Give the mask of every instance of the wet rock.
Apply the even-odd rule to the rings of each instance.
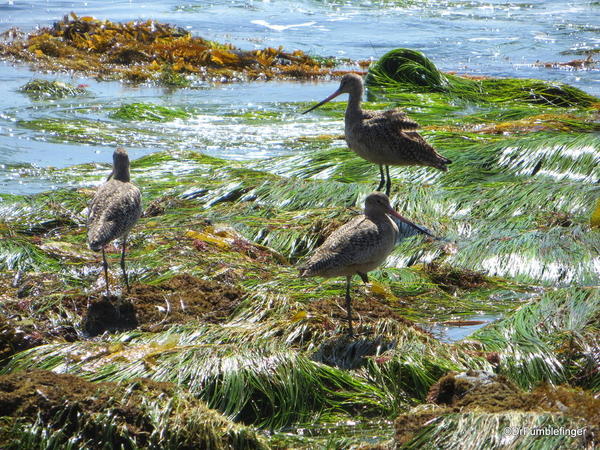
[[[101,334],[106,331],[111,332],[128,330],[136,328],[138,324],[134,307],[131,301],[115,296],[109,296],[91,302],[85,315],[82,322],[82,328],[87,335],[93,337]]]
[[[135,306],[137,320],[142,328],[155,331],[173,323],[185,323],[191,321],[223,322],[229,318],[242,299],[245,294],[239,289],[219,282],[203,280],[187,274],[180,274],[168,280],[156,285],[149,285],[137,284],[133,286],[130,295],[131,300]]]
[[[26,323],[21,323],[17,320],[11,320],[0,313],[0,366],[6,362],[7,358],[19,352],[45,343],[41,334],[35,330],[32,322]]]
[[[499,418],[510,412],[525,412],[535,414],[561,415],[576,420],[584,419],[587,424],[586,440],[593,440],[600,431],[600,399],[595,399],[590,392],[559,386],[542,385],[531,392],[524,391],[505,377],[489,372],[474,370],[457,374],[452,372],[443,377],[431,387],[427,397],[428,404],[421,405],[398,417],[395,423],[397,444],[403,444],[407,442],[426,425],[436,418],[452,414],[474,413],[497,414]]]
[[[428,277],[444,291],[454,292],[458,289],[473,289],[485,285],[487,281],[486,277],[483,273],[466,269],[454,267],[447,264],[440,264],[432,262],[423,266],[423,270]]]

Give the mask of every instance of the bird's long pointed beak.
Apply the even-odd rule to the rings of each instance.
[[[427,235],[435,239],[439,239],[426,229],[414,223],[403,216],[396,211],[392,208],[391,207],[388,211],[389,214],[397,218],[401,221],[413,227],[422,233]]]
[[[106,181],[109,181],[114,175],[114,169],[113,169],[106,179]]]
[[[335,91],[335,92],[325,99],[300,114],[305,114],[317,108],[330,101],[336,97],[342,94],[339,89]]]

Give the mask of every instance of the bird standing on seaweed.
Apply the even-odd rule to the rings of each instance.
[[[364,282],[368,282],[368,272],[375,269],[384,262],[400,239],[420,232],[433,237],[429,231],[413,223],[402,216],[391,207],[388,197],[382,193],[376,192],[367,196],[365,200],[364,214],[356,217],[334,231],[304,264],[300,268],[300,276],[321,276],[327,278],[341,276],[346,276],[346,305],[349,335],[353,335],[350,289],[351,279],[355,274],[359,275]]]
[[[141,215],[141,193],[138,187],[130,182],[129,158],[125,148],[117,148],[113,154],[113,170],[104,184],[100,186],[89,206],[88,223],[88,245],[94,251],[102,250],[103,266],[106,284],[106,295],[110,297],[108,274],[108,266],[105,254],[105,246],[115,239],[122,237],[121,268],[128,293],[129,291],[128,277],[125,267],[125,256],[126,242],[128,234]]]
[[[363,82],[361,77],[350,72],[342,77],[339,87],[332,95],[302,113],[307,113],[330,101],[341,94],[348,93],[349,97],[345,115],[345,137],[348,147],[364,159],[379,165],[380,173],[380,183],[376,190],[381,190],[385,184],[387,196],[391,193],[391,180],[389,172],[389,165],[409,165],[430,166],[447,172],[447,165],[452,162],[438,153],[416,130],[420,126],[411,119],[399,108],[385,111],[368,111],[361,108],[361,103],[363,91]]]

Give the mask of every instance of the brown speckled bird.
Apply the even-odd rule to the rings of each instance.
[[[400,239],[420,232],[432,236],[427,230],[413,223],[396,212],[391,206],[388,198],[384,193],[375,192],[366,197],[365,201],[364,214],[356,217],[334,231],[304,264],[300,268],[300,276],[319,276],[327,278],[341,276],[346,276],[346,308],[350,337],[353,333],[350,290],[351,279],[355,274],[359,275],[364,282],[368,282],[368,272],[375,269],[384,262]]]
[[[362,158],[379,165],[380,173],[380,183],[376,190],[381,190],[385,183],[387,196],[391,188],[391,179],[389,173],[389,165],[409,165],[430,166],[447,172],[447,165],[452,162],[438,153],[416,130],[420,126],[410,118],[400,108],[384,111],[370,111],[361,109],[361,103],[363,91],[363,82],[360,76],[351,73],[343,76],[339,87],[333,94],[304,112],[304,114],[313,110],[340,95],[345,93],[350,94],[345,114],[345,137],[348,147]]]
[[[129,159],[126,150],[118,147],[113,154],[113,170],[104,184],[100,186],[89,206],[88,221],[88,245],[94,251],[102,251],[104,273],[106,284],[106,295],[110,296],[108,274],[108,266],[105,255],[105,246],[115,239],[122,238],[121,266],[128,293],[129,291],[128,277],[125,267],[125,256],[126,242],[128,234],[141,215],[142,210],[141,203],[141,192],[135,185],[130,182]]]

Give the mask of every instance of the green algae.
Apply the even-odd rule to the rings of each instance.
[[[130,376],[142,374],[153,377],[155,373],[165,374],[163,367],[175,367],[177,375],[189,364],[198,368],[198,357],[224,361],[220,353],[195,354],[196,348],[225,342],[229,339],[234,343],[255,340],[255,333],[262,334],[270,343],[277,335],[283,346],[292,344],[310,348],[330,334],[321,327],[322,316],[306,317],[300,313],[316,298],[343,297],[343,284],[335,281],[328,283],[297,279],[294,269],[241,256],[239,251],[218,245],[227,236],[206,224],[207,217],[229,222],[233,210],[240,218],[239,230],[266,229],[295,221],[294,227],[277,229],[282,239],[294,231],[297,240],[315,218],[345,220],[331,204],[346,207],[356,204],[360,191],[342,189],[345,184],[288,180],[228,163],[228,169],[216,172],[215,168],[225,166],[221,160],[196,154],[176,153],[154,154],[133,162],[132,170],[141,172],[139,179],[147,188],[148,199],[163,200],[166,209],[159,210],[160,223],[153,216],[144,218],[132,236],[131,266],[135,272],[144,267],[143,282],[154,283],[165,277],[164,269],[176,266],[178,271],[205,274],[207,270],[216,277],[246,286],[254,292],[239,309],[232,321],[240,323],[239,335],[230,327],[214,334],[210,342],[191,340],[188,348],[179,344],[173,354],[159,357],[153,356],[137,369],[128,358],[115,361],[111,359],[98,375],[110,379],[126,379]],[[378,325],[362,325],[363,330],[373,330],[374,336],[389,335],[395,342],[393,351],[374,355],[371,363],[367,354],[366,376],[370,386],[380,389],[379,402],[391,417],[400,405],[413,404],[421,400],[433,382],[448,370],[459,370],[469,367],[489,367],[484,357],[464,355],[459,347],[442,346],[412,330],[412,338],[401,344],[398,340],[400,327],[383,322]],[[404,297],[410,292],[415,300],[431,317],[447,292],[436,284],[446,284],[445,280],[434,281],[422,268],[401,269],[403,275],[396,279],[390,278],[394,271],[385,270],[374,274],[374,278],[390,283],[393,294]],[[55,368],[64,364],[64,355],[75,355],[79,350],[71,344],[38,349],[14,359],[8,369],[31,367]],[[186,174],[166,191],[160,188],[166,182],[151,175],[158,161],[187,167]],[[318,236],[311,242],[304,236],[305,248],[275,240],[268,242],[282,250],[289,248],[288,255],[301,255],[318,245]],[[289,417],[290,422],[280,422],[286,413],[274,418],[272,423],[260,422],[272,416],[272,410],[267,408],[253,420],[271,427],[309,419],[310,415]],[[181,245],[189,229],[213,236],[201,244]],[[230,414],[243,414],[243,402],[218,407]],[[145,343],[153,352],[166,338],[150,335]],[[456,301],[448,296],[449,316],[461,310]],[[70,362],[69,367],[76,373],[86,374],[85,366]],[[213,186],[207,191],[189,192],[202,179],[203,186]],[[466,311],[488,307],[485,303],[463,305]],[[314,210],[304,221],[298,222],[299,210]],[[507,289],[512,287],[504,282],[491,279],[485,282]],[[325,396],[321,404],[339,405],[339,400]],[[211,391],[214,398],[236,398],[219,391]],[[475,298],[484,299],[497,291],[489,286],[488,294],[474,294]],[[266,384],[258,394],[258,398],[276,388]],[[185,329],[170,329],[169,336],[185,335]],[[333,333],[343,333],[344,323],[337,323]],[[274,271],[280,274],[278,283],[269,282]],[[407,283],[406,273],[421,281]],[[350,411],[334,406],[328,413]],[[313,231],[323,238],[326,232],[318,228]],[[206,337],[207,332],[195,328],[199,336]],[[203,214],[200,205],[212,205]],[[276,361],[278,357],[266,355],[267,361]],[[243,326],[244,322],[254,324],[251,330]],[[485,351],[495,351],[495,347],[485,347]],[[291,366],[298,367],[303,365],[295,361]],[[338,352],[336,358],[348,359]],[[102,354],[104,348],[100,343],[98,351]],[[189,170],[189,164],[195,165],[195,170]],[[94,364],[95,370],[105,365]],[[293,409],[306,408],[293,404]],[[90,351],[86,344],[81,350]],[[257,358],[253,366],[260,366]],[[183,198],[176,199],[178,191]],[[355,394],[349,393],[355,403]]]
[[[279,259],[268,256],[253,241],[270,247],[293,260],[303,257],[327,235],[328,227],[346,221],[371,187],[373,171],[356,161],[349,152],[340,150],[332,165],[339,173],[339,181],[313,180],[326,156],[296,179],[258,170],[246,163],[228,162],[192,152],[155,153],[131,162],[135,181],[142,185],[146,205],[156,205],[131,234],[129,263],[135,282],[154,285],[179,273],[191,273],[242,287],[252,293],[238,306],[228,326],[197,324],[171,326],[159,334],[135,331],[102,339],[96,344],[77,342],[38,347],[14,357],[5,368],[6,373],[29,367],[63,370],[93,379],[123,381],[142,375],[158,380],[169,380],[195,392],[210,405],[238,420],[269,428],[355,417],[359,410],[361,415],[391,418],[405,408],[422,402],[430,386],[448,370],[491,369],[485,354],[500,353],[500,370],[517,380],[546,380],[549,366],[525,365],[520,360],[548,360],[549,349],[564,348],[561,364],[571,368],[557,378],[595,387],[598,378],[585,370],[591,349],[563,346],[572,339],[563,333],[550,334],[552,345],[530,352],[474,337],[469,343],[448,345],[398,321],[392,312],[420,320],[447,320],[478,311],[501,311],[511,317],[511,309],[522,304],[529,288],[500,278],[483,277],[484,286],[457,285],[454,292],[447,290],[462,272],[436,272],[437,279],[421,266],[375,271],[372,278],[390,287],[394,299],[356,289],[355,301],[366,295],[371,308],[379,302],[389,309],[387,320],[369,318],[366,313],[358,329],[365,333],[364,344],[323,346],[331,339],[336,343],[346,327],[341,317],[311,309],[317,299],[343,299],[343,282],[298,279],[295,270]],[[439,220],[440,198],[447,211],[464,208],[468,199],[455,203],[453,187],[460,181],[450,176],[448,188],[441,190],[430,184],[415,190],[408,181],[428,175],[398,170],[407,180],[395,188],[394,197],[416,220],[442,231],[453,224]],[[29,216],[14,212],[6,215],[5,222],[17,221],[16,231],[32,217],[41,224],[58,215],[77,217],[91,193],[81,189],[63,197],[57,192],[26,198],[10,197],[14,210],[29,211]],[[84,230],[66,221],[57,231],[76,247],[72,255],[59,260],[63,269],[45,269],[62,275],[71,288],[89,285],[100,275],[98,260],[75,261],[76,248],[84,255]],[[585,190],[576,190],[574,181],[571,201],[560,200],[565,191],[559,186],[552,196],[570,212],[575,224],[585,224],[587,207]],[[416,237],[402,242],[390,264],[402,264],[423,252],[438,252],[436,245]],[[521,207],[507,202],[502,208],[483,208],[480,215],[492,221],[477,226],[494,228],[505,215]],[[516,176],[501,173],[521,170],[523,165],[498,165],[498,151],[490,151],[490,169],[500,180]],[[82,166],[80,172],[72,168],[55,172],[59,176],[70,171],[89,181],[106,175],[91,166]],[[219,223],[231,224],[250,241],[252,250],[235,243],[235,232],[219,228]],[[583,171],[591,162],[572,158],[563,172]],[[264,169],[285,173],[290,158],[285,156]],[[36,234],[46,246],[56,239],[40,224]],[[486,189],[473,190],[479,195],[503,195],[495,184]],[[358,369],[329,368],[319,360],[331,365],[357,364]],[[63,296],[60,303],[66,305],[78,294],[76,290]],[[593,143],[580,136],[574,148],[584,148]],[[38,315],[40,323],[57,317],[49,311]],[[317,151],[303,157],[310,168]],[[37,204],[57,205],[40,213]],[[77,327],[77,316],[62,322]],[[554,238],[571,247],[560,234]],[[119,254],[109,252],[113,265]],[[96,265],[97,272],[80,270]],[[80,352],[96,357],[80,359]],[[298,393],[312,390],[310,398]],[[167,163],[170,175],[160,170]],[[528,219],[523,230],[535,224]],[[547,184],[536,185],[548,193]],[[523,294],[501,295],[519,290]],[[274,404],[284,405],[274,413]],[[570,158],[561,150],[561,158]]]
[[[590,392],[561,386],[557,387],[544,384],[529,392],[520,389],[504,377],[490,372],[469,371],[461,373],[452,372],[440,379],[430,390],[426,403],[398,416],[396,423],[396,444],[402,448],[431,448],[465,446],[476,448],[494,448],[505,445],[544,448],[586,448],[593,445],[599,424],[598,401]],[[489,433],[483,443],[468,431],[480,426],[484,428],[483,433]],[[535,446],[530,437],[536,437]]]
[[[109,114],[111,118],[129,121],[141,121],[164,122],[170,121],[176,119],[185,119],[190,117],[190,113],[180,108],[168,107],[154,104],[142,103],[130,103],[122,106]]]
[[[50,139],[56,142],[70,142],[89,143],[93,144],[100,143],[116,143],[133,133],[116,126],[103,122],[91,120],[76,120],[68,121],[60,119],[35,119],[31,120],[18,122],[18,126],[28,129],[41,132],[50,136]]]
[[[267,340],[248,341],[249,330],[195,326],[190,330],[171,330],[151,335],[132,336],[127,344],[93,344],[82,342],[66,345],[50,345],[38,348],[44,353],[22,353],[20,359],[12,361],[22,367],[40,365],[46,369],[63,370],[94,380],[123,381],[139,377],[175,382],[234,420],[269,428],[280,428],[295,422],[310,422],[320,415],[329,417],[334,414],[381,411],[382,406],[377,402],[382,395],[376,387],[348,373],[310,360],[304,356],[275,346]],[[64,350],[71,354],[69,367],[63,367],[61,355]],[[92,376],[85,361],[90,361],[95,368]],[[82,356],[87,353],[94,356],[90,359]],[[239,353],[240,345],[245,350]]]
[[[388,90],[430,92],[438,92],[467,101],[500,103],[509,102],[519,102],[552,106],[557,107],[588,107],[598,103],[599,99],[571,86],[561,83],[529,79],[518,79],[488,78],[476,79],[449,74],[442,74],[436,67],[433,62],[420,52],[414,50],[401,48],[390,51],[380,58],[370,69],[366,81],[367,85],[373,88],[384,87]]]
[[[451,414],[426,425],[412,440],[404,444],[401,448],[416,449],[453,448],[450,446],[473,446],[492,449],[509,443],[520,448],[530,448],[551,449],[555,448],[578,449],[585,445],[585,438],[576,435],[562,434],[543,436],[523,433],[519,435],[519,430],[565,430],[585,430],[585,424],[582,420],[553,415],[548,413],[521,413],[517,412],[496,414],[472,412],[463,414]],[[508,428],[517,432],[506,437]],[[475,434],[469,431],[477,429],[479,433]]]
[[[450,84],[448,78],[437,69],[433,62],[424,56],[421,52],[409,49],[397,49],[389,52],[382,56],[373,67],[371,67],[366,81],[368,85],[383,84],[384,81],[413,86],[424,87],[429,91],[446,92]]]
[[[2,236],[0,240],[0,256],[2,260],[0,264],[0,270],[21,271],[44,271],[51,272],[57,268],[56,261],[29,240],[23,238]]]

